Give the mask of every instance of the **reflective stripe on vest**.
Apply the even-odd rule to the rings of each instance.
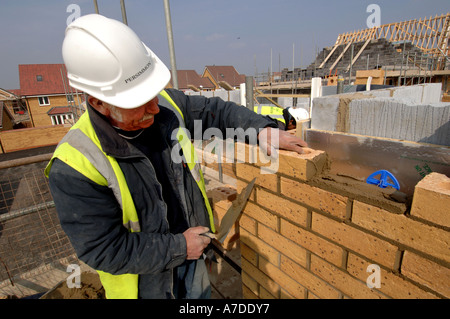
[[[186,128],[181,126],[180,126],[177,132],[177,139],[179,142],[183,151],[183,155],[185,159],[189,169],[197,184],[203,196],[205,206],[206,206],[209,218],[211,231],[215,234],[215,229],[212,209],[206,193],[206,188],[202,171],[198,160],[196,151],[191,141],[186,133]],[[184,126],[184,118],[183,114],[179,108],[167,92],[163,90],[159,95],[166,99],[175,110],[175,114],[179,114],[181,117],[180,123]]]
[[[254,112],[263,115],[268,115],[268,116],[277,120],[285,124],[285,120],[283,116],[283,109],[279,107],[275,106],[259,105],[258,106],[254,106]]]
[[[111,188],[123,212],[123,225],[131,232],[140,232],[140,227],[137,212],[124,176],[115,158],[104,153],[87,112],[86,111],[60,142],[45,170],[47,178],[53,161],[56,157],[61,160],[83,175],[97,184]],[[136,299],[138,295],[138,274],[130,274],[114,275],[97,270],[106,293],[107,299]],[[182,126],[177,133],[177,138],[185,156],[189,168],[203,196],[209,215],[211,230],[215,232],[212,212],[207,195],[203,175],[198,164],[194,147],[187,136]],[[166,92],[159,93],[175,108],[175,113],[181,115],[180,123],[184,124],[183,115],[178,107]]]

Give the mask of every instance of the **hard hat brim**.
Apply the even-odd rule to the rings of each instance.
[[[296,108],[290,107],[288,110],[289,112],[296,121],[299,121],[309,119],[309,112],[306,110],[302,108]]]
[[[76,83],[69,80],[70,85],[75,88],[83,90],[86,93],[102,101],[120,108],[127,109],[131,109],[139,107],[151,100],[163,90],[169,82],[171,77],[171,73],[164,63],[143,43],[144,46],[153,61],[153,68],[151,73],[142,80],[132,86],[130,89],[111,95],[99,93],[98,91],[90,90],[85,88],[77,87]]]

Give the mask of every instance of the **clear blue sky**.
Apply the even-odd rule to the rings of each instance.
[[[382,24],[434,16],[450,12],[450,1],[446,0],[315,0],[311,1],[295,0],[170,0],[177,69],[192,69],[201,74],[206,65],[234,65],[240,74],[253,75],[257,72],[267,72],[272,64],[273,72],[286,67],[292,69],[293,60],[296,67],[309,65],[313,60],[314,52],[333,45],[340,33],[367,28],[367,18],[372,14],[366,11],[369,4],[377,4],[380,8]],[[19,89],[18,64],[62,63],[61,47],[67,20],[74,11],[66,12],[70,4],[78,5],[83,16],[95,12],[93,0],[0,0],[0,89]],[[125,0],[128,24],[155,53],[171,68],[165,22],[163,0]],[[98,0],[100,14],[122,21],[120,0]]]

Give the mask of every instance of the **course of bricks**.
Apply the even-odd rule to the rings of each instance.
[[[326,175],[328,159],[325,152],[317,151],[304,155],[280,151],[277,169],[272,175],[261,169],[269,165],[258,161],[225,163],[226,171],[237,179],[237,193],[256,177],[255,187],[240,219],[238,229],[233,231],[233,240],[240,239],[243,298],[285,298],[382,299],[387,298],[402,299],[406,298],[437,299],[450,297],[450,214],[450,177],[436,173],[430,173],[417,184],[411,201],[396,203],[388,195],[383,204],[371,199],[370,193],[360,197],[361,189],[373,190],[374,194],[382,191],[376,186],[355,182],[351,188],[323,187],[318,182]],[[215,209],[231,199],[223,197],[212,202]],[[248,161],[252,148],[246,144],[244,153]],[[236,155],[242,149],[242,145],[236,144]]]

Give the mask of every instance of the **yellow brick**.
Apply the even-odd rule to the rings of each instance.
[[[304,268],[300,266],[288,258],[282,256],[281,263],[281,270],[285,273],[290,275],[290,277],[299,283],[307,289],[312,292],[316,295],[321,298],[331,299],[335,299],[339,297],[339,292],[334,289],[324,281],[320,279],[315,275],[310,272]]]
[[[256,280],[253,279],[250,275],[243,271],[242,272],[241,276],[242,282],[242,284],[246,286],[253,294],[258,295],[258,290],[259,292],[258,286],[259,286]]]
[[[306,227],[307,223],[307,210],[306,208],[291,201],[281,197],[281,195],[275,195],[262,189],[257,189],[256,195],[257,197],[256,201],[259,205],[263,206],[268,209],[275,212],[279,215],[288,220],[296,222],[296,223]]]
[[[279,294],[280,287],[278,283],[265,273],[244,259],[242,259],[242,270],[250,277],[267,290],[271,292],[273,296],[278,296]]]
[[[242,285],[242,289],[243,299],[258,299],[258,296],[252,292],[249,288],[244,285]]]
[[[365,282],[361,282],[340,269],[328,263],[315,255],[311,255],[311,271],[316,275],[332,286],[341,291],[349,297],[359,299],[385,299],[386,297],[378,292],[376,289],[370,289]]]
[[[267,290],[262,286],[259,286],[259,293],[260,299],[277,299],[278,296],[274,296]]]
[[[415,285],[405,280],[399,276],[380,267],[380,286],[379,291],[395,299],[433,299],[437,296],[421,289]],[[350,274],[364,282],[366,282],[368,278],[372,273],[367,271],[372,262],[370,262],[350,253],[348,257],[347,270]]]
[[[240,246],[240,248],[241,256],[254,265],[257,266],[258,256],[257,258],[257,253],[249,247],[243,243],[241,241]]]
[[[280,291],[280,299],[295,299],[294,297],[282,288]]]
[[[423,178],[415,187],[411,211],[411,215],[419,217],[442,226],[450,227],[450,178],[445,175],[437,173],[431,173]]]
[[[449,246],[450,248],[450,232],[444,230],[436,227],[433,227],[411,219],[403,215],[394,214],[387,211],[358,201],[354,201],[353,210],[352,221],[356,224],[402,244],[426,253],[448,262],[450,261]]]
[[[245,181],[238,179],[236,185],[237,191],[239,194],[247,187],[249,183],[246,181]],[[258,187],[254,187],[249,196],[249,200],[251,201],[255,201],[256,189]]]
[[[261,170],[260,168],[245,164],[236,164],[236,173],[237,177],[246,181],[251,182],[256,177],[255,185],[257,185],[266,188],[275,192],[277,191],[277,174],[261,174]]]
[[[344,219],[346,215],[347,205],[347,198],[343,196],[326,191],[319,188],[310,186],[306,184],[282,177],[281,180],[281,194],[319,210],[330,214],[339,218]]]
[[[342,263],[342,249],[336,245],[328,241],[323,239],[316,235],[293,224],[285,220],[281,219],[280,231],[281,235],[296,243],[302,247],[316,254],[338,266]]]
[[[259,255],[267,259],[272,263],[277,266],[279,265],[279,252],[274,248],[248,232],[244,229],[241,229],[240,236],[241,241],[254,251]]]
[[[392,269],[394,265],[397,247],[387,242],[344,223],[338,222],[314,212],[313,211],[312,224],[312,229],[317,232],[333,241],[370,259],[373,260],[381,265],[384,265]]]
[[[279,150],[279,162],[278,173],[287,175],[291,178],[298,179],[304,181],[310,180],[313,177],[321,173],[326,168],[327,158],[325,151],[315,150],[308,154],[300,154],[291,151]]]
[[[258,222],[263,224],[275,230],[277,229],[278,219],[276,215],[274,215],[260,207],[250,202],[247,202],[243,213],[252,218]]]
[[[305,288],[297,282],[291,278],[290,274],[285,273],[271,263],[261,257],[259,265],[259,269],[263,272],[276,283],[285,290],[296,299],[303,299],[305,295]]]
[[[257,232],[257,223],[254,219],[249,217],[245,214],[243,214],[239,220],[240,233],[241,231],[242,233],[242,229],[244,229],[254,236],[256,236]]]
[[[319,174],[327,167],[327,157],[325,151],[315,150],[307,154],[299,154],[295,152],[283,150],[278,150],[278,158],[276,159],[270,158],[261,153],[258,146],[249,145],[240,143],[236,143],[236,154],[238,162],[245,162],[254,164],[255,166],[264,168],[274,172],[275,173],[285,174],[294,178],[306,181]]]
[[[406,251],[403,257],[401,271],[403,275],[441,294],[447,298],[450,298],[450,269],[434,262],[428,259],[426,259],[408,251]]]
[[[283,254],[291,258],[296,262],[306,268],[306,250],[302,247],[298,245],[263,225],[259,224],[258,227],[258,237],[267,243],[271,246],[275,248]]]

